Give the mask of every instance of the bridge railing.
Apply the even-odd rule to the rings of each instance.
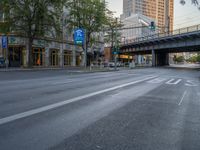
[[[160,33],[146,36],[133,39],[127,40],[125,44],[135,43],[139,42],[146,41],[154,39],[166,37],[175,35],[179,35],[181,34],[193,32],[198,31],[200,31],[200,25],[193,25],[195,26],[185,27],[187,28],[182,28],[168,32]]]

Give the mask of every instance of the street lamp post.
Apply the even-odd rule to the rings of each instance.
[[[61,51],[61,67],[64,68],[64,35],[65,37],[64,32],[65,19],[64,21],[65,17],[64,12],[64,8],[63,6],[62,15],[62,40],[61,44],[62,42]]]
[[[115,27],[115,44],[114,48],[115,47],[114,55],[115,69],[116,72],[117,68],[117,29]],[[116,26],[117,24],[117,17],[116,19]]]
[[[85,55],[84,56],[85,62],[84,66],[85,64],[85,69],[87,69],[87,41],[86,37],[87,39],[86,30],[85,28],[85,35],[84,33],[85,38],[84,39],[84,44],[83,42],[85,51],[84,53]]]
[[[61,59],[62,67],[63,69],[64,67],[64,45],[63,47],[64,41],[64,29],[63,20],[62,23],[62,47],[61,54],[62,52],[61,56],[62,54],[61,58],[62,60]]]
[[[114,46],[115,48],[114,48],[114,63],[115,63],[115,71],[117,70],[117,48],[116,47],[117,44],[116,44],[116,40],[117,40],[116,35],[115,35],[115,46]],[[116,34],[116,33],[115,33]]]
[[[123,37],[124,46],[126,44],[125,41],[126,37]]]
[[[7,41],[6,52],[6,69],[8,69],[9,62],[8,57],[8,36],[6,36]]]

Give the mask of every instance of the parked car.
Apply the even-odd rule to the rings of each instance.
[[[4,58],[2,57],[0,57],[0,68],[6,67],[6,63]]]
[[[109,62],[108,65],[110,67],[115,67],[115,63],[113,62]]]
[[[107,62],[109,63],[104,63],[104,67],[111,67],[111,68],[115,67],[115,62]],[[116,65],[118,67],[122,67],[123,65],[123,63],[119,62],[117,62]]]

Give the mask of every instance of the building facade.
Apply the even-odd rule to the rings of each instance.
[[[33,67],[62,67],[73,66],[73,61],[75,61],[75,66],[80,66],[82,61],[83,56],[82,49],[81,47],[76,47],[72,44],[74,43],[69,44],[65,42],[63,43],[60,41],[56,41],[52,39],[35,39],[33,42],[32,53]],[[0,57],[3,57],[8,59],[8,66],[11,67],[28,67],[29,57],[28,44],[28,39],[25,37],[9,34],[8,37],[8,49],[3,49],[2,47],[2,43],[0,42]],[[0,35],[0,41],[3,41],[2,40],[2,35]],[[75,53],[75,57],[73,59],[73,52]]]
[[[32,53],[33,67],[57,67],[74,66],[78,66],[82,65],[83,51],[81,47],[75,46],[74,46],[72,37],[67,30],[67,26],[63,24],[63,40],[65,41],[60,41],[49,38],[34,39],[32,47]],[[8,66],[11,67],[28,67],[29,57],[28,43],[28,39],[22,35],[18,35],[11,32],[12,33],[5,33],[5,31],[4,30],[0,30],[0,58],[1,57],[8,60]],[[3,50],[2,45],[2,35],[6,35],[8,40],[8,48]],[[4,26],[5,22],[3,18],[3,12],[0,6],[0,29]],[[68,14],[68,12],[65,8],[65,10],[62,17],[66,18]]]
[[[67,23],[63,20],[69,16],[69,12],[66,8],[62,9],[64,10],[62,16],[61,15],[63,21],[62,24],[62,28],[63,40],[58,41],[47,35],[46,37],[50,37],[48,38],[43,38],[45,37],[34,39],[32,47],[32,53],[33,67],[52,67],[83,66],[84,64],[84,52],[81,46],[74,45],[73,38],[73,33],[69,31],[69,29]],[[29,57],[28,43],[28,39],[25,36],[12,33],[12,32],[8,33],[2,30],[1,31],[3,24],[4,26],[5,22],[3,18],[3,12],[0,5],[0,57],[4,57],[3,58],[8,60],[8,66],[11,67],[28,67]],[[3,50],[2,45],[2,36],[5,35],[8,37],[8,48]],[[102,50],[104,45],[98,43],[94,45],[92,50],[88,51],[88,53],[92,51],[94,54],[94,51],[100,51]],[[98,35],[99,39],[97,39],[102,41],[102,39],[103,35]],[[97,36],[95,33],[93,36]]]
[[[121,33],[121,38],[122,36],[121,42],[125,44],[136,38],[151,35],[156,33],[156,31],[149,28],[149,24],[153,21],[156,21],[151,18],[148,17],[141,14],[132,14],[132,15],[122,20],[121,20],[124,29],[120,31]],[[145,28],[137,28],[143,26]]]
[[[159,28],[161,32],[168,31],[168,30],[171,31],[173,30],[173,26],[174,10],[174,0],[123,0],[123,14],[121,15],[121,19],[124,19],[131,16],[133,14],[141,14],[145,16],[149,17],[155,20],[156,20],[156,24],[158,28]]]

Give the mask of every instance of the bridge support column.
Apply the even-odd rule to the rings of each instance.
[[[138,55],[134,55],[134,60],[137,65],[138,63]]]
[[[155,50],[152,50],[152,67],[155,67],[156,65],[156,57]]]

